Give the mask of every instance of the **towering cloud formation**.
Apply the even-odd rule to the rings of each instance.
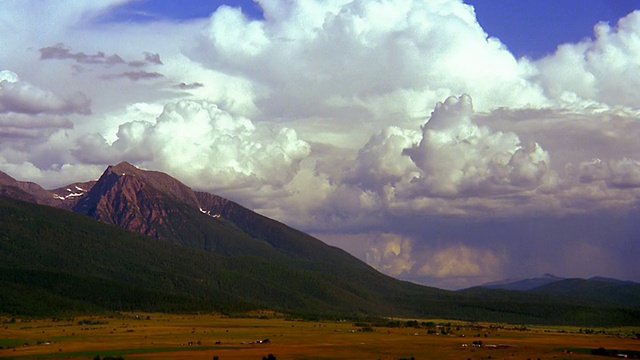
[[[422,138],[419,144],[404,151],[422,171],[419,177],[415,179],[430,195],[440,196],[477,195],[483,193],[505,193],[534,188],[540,185],[548,170],[549,156],[539,145],[534,143],[524,147],[515,133],[491,132],[490,128],[478,126],[472,122],[473,109],[471,97],[464,95],[459,98],[451,97],[444,102],[437,105],[429,121],[423,127]]]
[[[536,143],[524,145],[516,133],[493,131],[486,126],[477,125],[474,121],[474,114],[471,96],[463,95],[459,97],[449,97],[443,102],[437,104],[430,118],[422,127],[422,132],[391,127],[371,137],[368,143],[358,152],[353,169],[345,177],[345,182],[359,187],[365,191],[373,191],[396,205],[421,198],[440,198],[455,199],[491,197],[534,191],[546,182],[546,192],[554,184],[557,174],[550,169],[550,155]],[[436,203],[431,201],[424,204],[430,207]]]
[[[497,106],[541,105],[545,102],[540,87],[522,80],[532,72],[530,63],[516,61],[497,39],[489,38],[476,21],[472,8],[457,1],[431,2],[395,0],[385,1],[262,2],[265,20],[249,20],[237,9],[222,7],[213,15],[205,36],[192,56],[211,68],[241,75],[263,86],[261,108],[270,115],[303,116],[326,116],[337,111],[366,111],[370,115],[386,118],[399,113],[408,116],[422,115],[424,108],[452,94],[471,93],[482,110]]]

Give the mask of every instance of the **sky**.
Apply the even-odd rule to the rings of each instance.
[[[605,276],[640,282],[640,64],[640,16],[634,1],[576,1],[406,0],[172,1],[118,0],[50,2],[1,0],[0,31],[3,35],[0,59],[0,169],[15,178],[51,188],[98,178],[107,165],[126,160],[140,167],[167,172],[193,188],[221,195],[344,249],[386,274],[425,285],[457,289],[501,279],[535,277],[547,273],[565,277]]]

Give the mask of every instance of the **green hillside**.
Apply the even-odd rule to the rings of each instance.
[[[586,301],[597,303],[614,304],[614,305],[640,308],[640,284],[621,282],[616,282],[588,279],[565,279],[533,289],[531,293],[544,294],[554,296],[567,296]]]
[[[84,215],[7,198],[0,198],[0,313],[10,315],[53,316],[75,313],[92,313],[104,311],[151,311],[174,312],[215,311],[234,313],[257,309],[269,309],[303,316],[364,317],[389,316],[423,318],[429,317],[521,323],[620,324],[640,324],[640,311],[626,308],[597,307],[550,300],[546,297],[514,298],[504,297],[495,292],[476,294],[445,291],[400,281],[381,274],[339,249],[327,246],[315,239],[282,225],[259,240],[242,231],[242,222],[237,224],[204,216],[198,232],[213,231],[216,226],[234,230],[239,244],[237,249],[229,248],[226,255],[190,248],[123,230],[117,227],[100,223]],[[249,251],[242,251],[242,246],[248,246]]]
[[[626,305],[622,306],[610,303],[590,301],[577,296],[570,295],[538,293],[512,290],[492,289],[481,287],[476,287],[456,292],[468,300],[461,303],[470,308],[479,307],[487,310],[492,309],[499,309],[499,311],[487,316],[493,316],[496,321],[504,321],[512,323],[551,324],[557,324],[591,326],[619,326],[625,324],[640,324],[640,309]],[[490,304],[490,308],[485,308],[486,304]]]
[[[251,244],[247,253],[222,256],[206,251],[201,251],[140,235],[94,221],[84,215],[0,197],[0,281],[12,291],[3,292],[1,311],[6,312],[19,311],[28,313],[30,309],[18,309],[15,304],[22,303],[22,296],[29,297],[29,292],[16,291],[16,286],[37,288],[43,303],[39,307],[46,308],[49,301],[44,295],[51,295],[54,303],[63,298],[73,300],[69,304],[81,309],[83,304],[89,303],[101,308],[112,310],[184,311],[209,310],[232,312],[266,308],[294,313],[335,314],[415,314],[415,310],[407,305],[394,303],[395,295],[382,295],[370,289],[377,287],[409,296],[403,288],[420,288],[419,295],[425,297],[444,291],[409,285],[385,276],[358,262],[354,266],[286,257],[263,241],[250,238],[241,232],[236,232],[240,243]],[[336,273],[355,271],[360,267],[362,284],[348,280],[359,274],[342,277]],[[35,315],[43,312],[34,310]]]

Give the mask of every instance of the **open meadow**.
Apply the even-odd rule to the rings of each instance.
[[[80,317],[64,319],[4,319],[0,331],[0,359],[94,359],[98,358],[149,359],[261,359],[271,354],[277,359],[535,359],[606,359],[590,353],[592,349],[604,348],[608,351],[615,349],[631,358],[640,354],[640,341],[637,337],[640,329],[634,328],[604,329],[585,329],[565,327],[526,327],[498,324],[465,323],[446,320],[397,320],[386,323],[355,323],[351,321],[305,321],[263,316],[251,318],[233,318],[217,315],[175,315],[155,314],[126,314],[110,317]]]

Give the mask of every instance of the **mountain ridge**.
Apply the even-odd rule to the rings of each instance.
[[[482,287],[487,288],[508,290],[525,291],[531,290],[554,283],[566,280],[579,280],[618,284],[638,285],[638,283],[628,280],[623,280],[614,278],[595,276],[588,278],[570,278],[560,277],[552,274],[544,273],[541,277],[531,278],[525,278],[507,279],[489,282],[474,286],[475,287]]]
[[[528,290],[550,283],[564,279],[560,277],[550,274],[546,273],[541,277],[535,278],[513,279],[507,279],[485,283],[477,286],[488,288],[510,290]]]
[[[640,307],[640,284],[635,282],[603,277],[592,277],[587,279],[577,278],[563,278],[548,274],[545,274],[541,277],[528,279],[498,281],[485,284],[465,290],[474,291],[473,289],[490,289],[504,291],[512,291],[519,292],[524,294],[554,296],[570,298],[582,302],[588,302],[630,307],[636,308]]]
[[[406,282],[384,275],[341,249],[329,245],[300,231],[256,213],[230,200],[208,193],[196,191],[167,174],[140,169],[128,163],[119,163],[108,167],[98,181],[73,184],[53,190],[45,190],[33,183],[25,185],[8,176],[0,178],[0,201],[0,257],[5,258],[0,284],[8,292],[0,294],[0,311],[34,311],[35,305],[26,309],[19,304],[24,300],[20,289],[30,289],[44,298],[49,295],[52,302],[87,308],[128,309],[143,309],[160,311],[269,309],[291,313],[373,316],[407,316],[538,323],[575,323],[574,312],[580,310],[582,322],[606,323],[611,322],[640,323],[640,308],[632,308],[616,302],[598,305],[592,300],[581,302],[569,296],[551,293],[525,294],[487,289],[453,292]],[[86,284],[129,295],[97,297]],[[42,278],[60,284],[51,288]],[[154,299],[162,299],[161,304],[153,304]]]
[[[108,166],[98,180],[74,183],[51,190],[46,190],[36,183],[19,181],[0,171],[0,194],[34,203],[80,212],[103,222],[113,224],[132,231],[158,238],[171,238],[179,237],[179,226],[168,220],[172,214],[166,213],[164,204],[157,202],[166,197],[190,207],[189,215],[194,216],[196,208],[200,213],[221,221],[227,220],[252,236],[263,237],[271,232],[271,246],[277,243],[276,229],[269,226],[260,225],[266,218],[228,199],[206,192],[193,190],[188,186],[167,174],[157,171],[140,169],[125,160],[117,164]],[[539,278],[508,279],[486,283],[477,286],[500,289],[524,291],[565,279],[551,274],[545,274]],[[601,277],[594,277],[587,280],[595,280],[626,283],[632,282]],[[200,248],[214,249],[211,241],[201,240]],[[269,218],[270,225],[287,226]],[[173,239],[172,241],[180,243],[185,241]],[[141,198],[152,199],[142,202]]]

